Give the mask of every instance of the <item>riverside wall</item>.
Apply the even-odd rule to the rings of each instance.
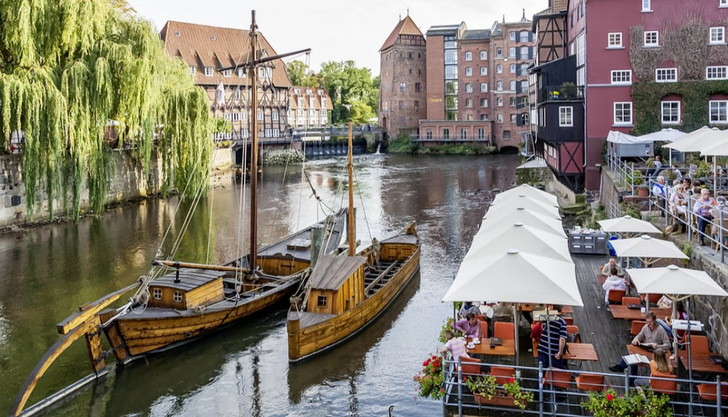
[[[50,206],[47,194],[44,190],[38,190],[39,200],[35,205],[32,220],[29,215],[22,172],[21,154],[12,154],[0,156],[0,227],[5,227],[25,224],[32,221],[40,221],[63,215],[63,203],[56,198],[53,202],[53,214],[48,211]],[[145,197],[159,193],[162,175],[161,170],[161,158],[152,158],[148,178],[144,173],[142,164],[135,161],[127,151],[114,151],[113,156],[114,177],[105,198],[105,204],[113,204]],[[231,169],[231,149],[215,149],[213,159],[213,166],[217,171]],[[82,211],[89,207],[89,193],[85,177],[82,181],[81,206]]]
[[[690,309],[691,319],[698,320],[704,324],[711,345],[711,349],[724,355],[728,355],[728,307],[728,299],[720,297],[692,296],[690,300]],[[710,276],[724,289],[728,289],[728,266],[720,262],[720,259],[709,246],[702,247],[693,242],[688,242],[687,234],[662,235],[661,238],[673,241],[680,249],[684,249],[688,244],[690,248],[690,260],[681,261],[673,260],[661,260],[655,266],[665,266],[672,263],[680,266],[704,271]],[[610,202],[618,206],[620,205],[619,197],[620,191],[609,174],[607,169],[602,169],[600,196],[600,202],[608,208]],[[665,219],[660,217],[658,213],[642,212],[660,230],[665,230]]]

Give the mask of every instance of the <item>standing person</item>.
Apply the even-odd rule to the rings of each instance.
[[[695,203],[693,207],[693,212],[698,216],[699,238],[699,242],[701,246],[705,245],[704,237],[705,235],[705,229],[709,221],[713,220],[711,209],[717,205],[716,201],[710,195],[710,191],[707,189],[701,189],[700,193],[700,197]]]
[[[566,369],[565,363],[563,357],[566,347],[566,337],[567,339],[566,322],[559,314],[555,318],[547,317],[542,327],[538,348],[538,360],[545,368],[550,366],[555,368]],[[558,305],[553,305],[555,311],[561,311],[562,307]]]
[[[656,155],[653,162],[653,166],[654,168],[649,169],[647,173],[648,177],[652,177],[660,172],[662,169],[661,155]]]
[[[454,333],[450,330],[445,330],[445,336],[447,340],[444,346],[440,349],[440,353],[445,353],[447,350],[451,353],[453,360],[457,363],[460,357],[471,357],[467,354],[466,349],[465,340],[462,338],[458,338],[454,337]]]

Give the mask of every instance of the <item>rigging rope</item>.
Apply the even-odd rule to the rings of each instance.
[[[359,196],[362,210],[365,222],[369,236],[369,240],[372,240],[373,237],[370,229],[363,199],[361,192],[361,191],[360,187],[357,192]],[[352,169],[354,173],[355,182],[358,183],[358,180],[356,176],[356,172]]]

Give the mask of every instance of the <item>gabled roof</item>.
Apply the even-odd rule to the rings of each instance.
[[[481,40],[490,39],[491,35],[491,29],[479,29],[477,30],[468,30],[464,31],[460,40]]]
[[[382,51],[393,46],[397,40],[400,35],[412,35],[424,37],[422,33],[414,22],[408,14],[404,19],[400,20],[382,46],[379,51]]]
[[[313,289],[332,290],[336,290],[362,265],[367,262],[367,258],[362,256],[358,256],[335,255],[329,254],[319,258],[313,270],[309,279],[309,288]]]
[[[159,34],[164,44],[165,50],[169,56],[179,56],[187,65],[197,67],[197,72],[195,76],[195,83],[199,85],[217,85],[221,82],[227,85],[245,85],[249,82],[248,78],[239,77],[235,74],[231,77],[224,77],[219,73],[220,69],[247,62],[250,57],[249,31],[245,30],[202,25],[183,22],[168,21]],[[287,88],[292,85],[285,71],[285,65],[281,59],[277,59],[265,65],[273,64],[272,83],[277,87]],[[260,56],[267,56],[278,55],[263,35],[259,31],[258,35],[259,47],[262,52]],[[214,76],[204,76],[204,66],[213,66],[216,72]]]

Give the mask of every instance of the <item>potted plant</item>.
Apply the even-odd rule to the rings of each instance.
[[[443,364],[442,357],[433,355],[423,362],[423,368],[413,379],[419,384],[419,395],[425,398],[441,399],[445,394],[445,390],[443,386],[444,378],[442,368]]]
[[[489,375],[471,377],[466,379],[466,384],[474,396],[476,401],[479,405],[486,404],[505,406],[515,406],[525,410],[528,404],[534,400],[534,394],[530,391],[524,390],[517,379],[512,378],[506,383],[501,386],[498,385],[496,377]]]
[[[673,415],[672,410],[669,404],[670,399],[667,395],[656,393],[650,389],[644,390],[632,390],[626,395],[618,395],[614,389],[609,389],[603,392],[593,392],[589,394],[588,400],[582,403],[582,407],[596,417],[626,417],[636,416],[657,417],[662,416],[669,417]]]

